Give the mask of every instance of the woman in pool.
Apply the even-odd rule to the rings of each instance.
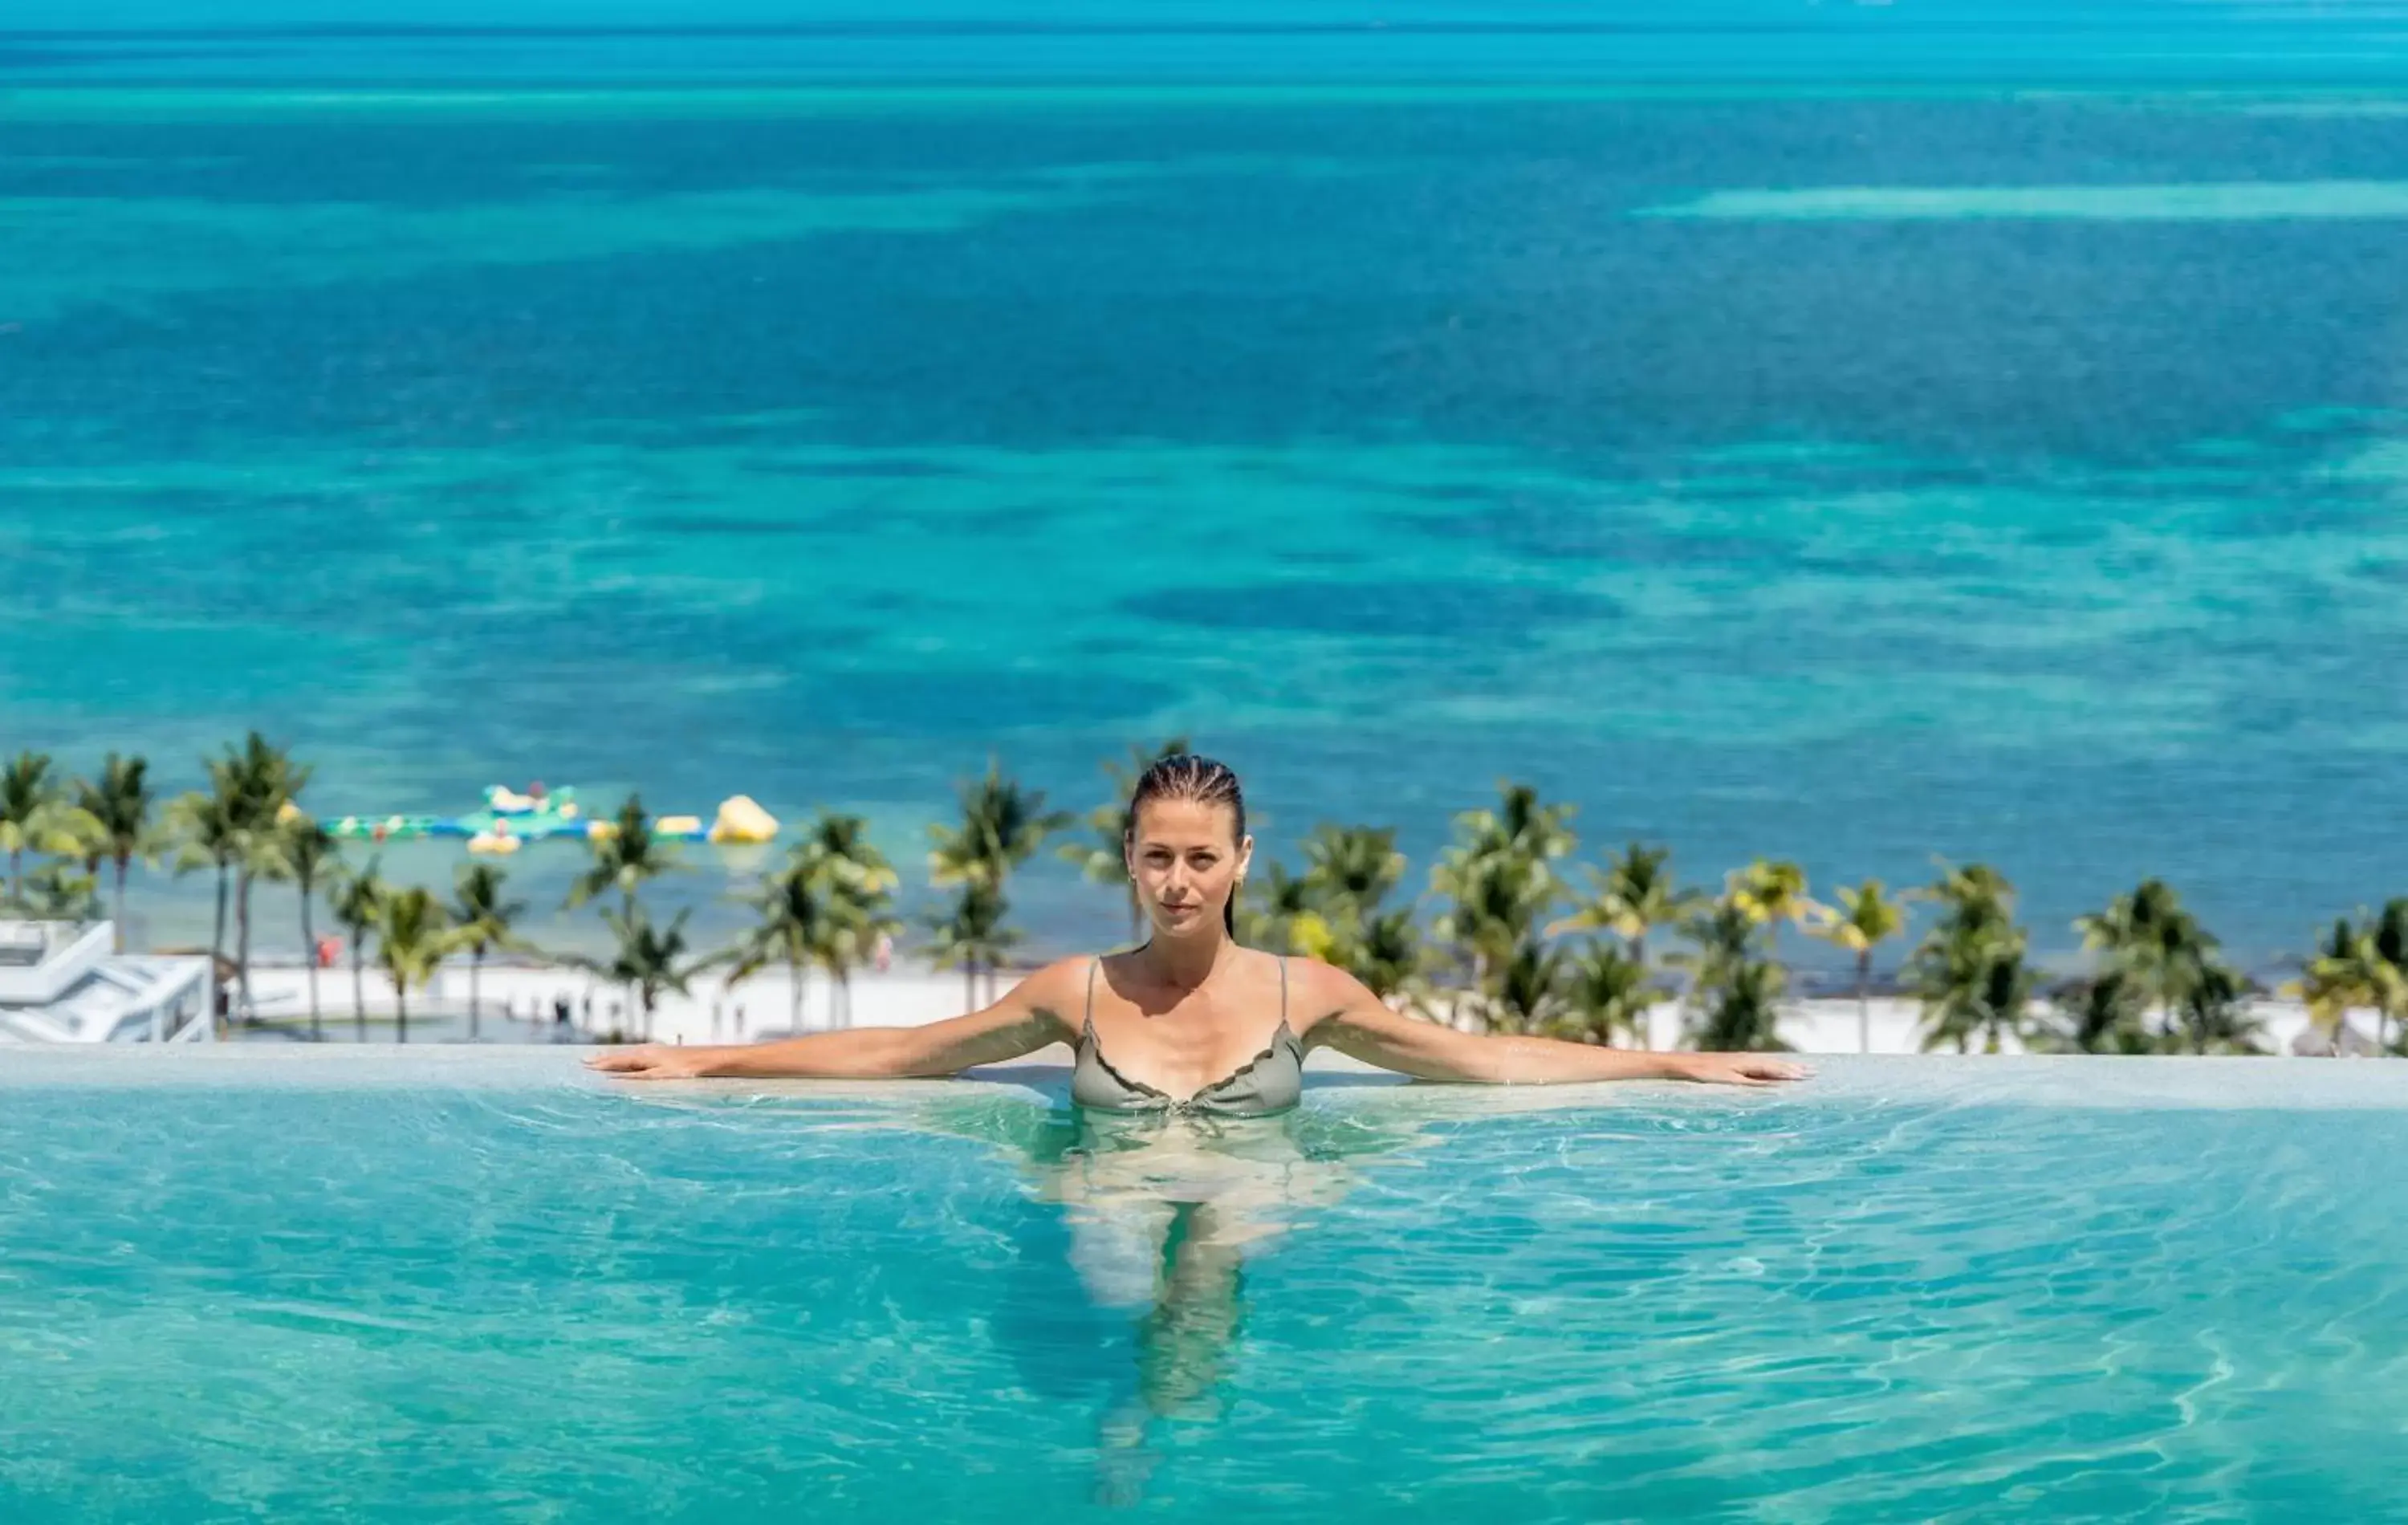
[[[845,1029],[745,1046],[646,1045],[612,1051],[587,1061],[593,1068],[640,1081],[706,1077],[931,1078],[1018,1057],[1060,1042],[1074,1048],[1071,1099],[1083,1111],[1225,1117],[1271,1115],[1297,1103],[1304,1054],[1324,1045],[1379,1067],[1427,1081],[1522,1085],[1655,1078],[1762,1086],[1802,1076],[1799,1065],[1757,1055],[1625,1051],[1543,1038],[1473,1034],[1397,1014],[1352,975],[1319,961],[1245,949],[1234,941],[1234,901],[1254,851],[1237,776],[1226,765],[1184,754],[1157,762],[1139,779],[1125,836],[1125,859],[1153,930],[1146,943],[1127,953],[1064,959],[1035,972],[985,1010],[917,1028]]]
[[[1067,959],[1034,973],[988,1009],[917,1029],[851,1029],[748,1046],[643,1046],[594,1057],[594,1068],[644,1081],[709,1077],[894,1078],[947,1075],[1064,1043],[1073,1047],[1077,1139],[1068,1148],[1024,1157],[1037,1195],[1065,1207],[1071,1260],[1095,1305],[1144,1309],[1137,1326],[1136,1389],[1099,1417],[1097,1492],[1110,1501],[1131,1502],[1154,1460],[1144,1443],[1154,1419],[1209,1412],[1240,1326],[1244,1262],[1255,1245],[1345,1194],[1350,1167],[1276,1124],[1235,1122],[1289,1112],[1298,1102],[1304,1053],[1321,1045],[1422,1080],[1521,1085],[1651,1078],[1767,1085],[1802,1075],[1798,1065],[1756,1055],[1627,1052],[1539,1038],[1474,1035],[1398,1014],[1348,973],[1317,961],[1249,950],[1235,942],[1233,901],[1253,853],[1237,777],[1223,764],[1183,755],[1154,763],[1136,785],[1125,836],[1125,863],[1153,928],[1149,942],[1128,953]]]

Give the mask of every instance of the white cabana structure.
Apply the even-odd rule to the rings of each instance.
[[[0,1043],[208,1042],[214,1036],[212,971],[208,957],[117,954],[113,923],[104,922],[0,921]]]

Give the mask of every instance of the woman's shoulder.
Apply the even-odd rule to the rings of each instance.
[[[1106,955],[1080,954],[1054,960],[1024,975],[1013,989],[1024,1003],[1058,1009],[1066,1005],[1078,1006],[1092,972]]]
[[[1302,955],[1280,955],[1291,1029],[1300,1035],[1312,1026],[1371,999],[1369,992],[1352,973],[1322,960]]]

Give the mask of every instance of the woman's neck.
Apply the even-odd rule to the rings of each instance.
[[[1138,951],[1149,973],[1165,985],[1191,991],[1203,985],[1236,953],[1236,943],[1217,929],[1211,936],[1168,942],[1158,938],[1150,941]]]

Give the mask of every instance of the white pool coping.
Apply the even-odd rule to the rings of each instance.
[[[1702,1086],[1659,1082],[1513,1087],[1417,1085],[1322,1051],[1309,1058],[1308,1103],[1359,1104],[1380,1097],[1453,1114],[1552,1110],[1679,1098],[1705,1105],[1738,1101],[1753,1105],[1812,1102],[2009,1104],[2074,1107],[2290,1110],[2408,1108],[2408,1062],[2381,1059],[2053,1056],[1840,1056],[1809,1057],[1815,1072],[1807,1082],[1773,1088]],[[705,1081],[638,1084],[608,1078],[583,1068],[587,1046],[449,1045],[222,1045],[168,1047],[139,1045],[28,1047],[0,1050],[0,1091],[31,1086],[376,1087],[547,1088],[818,1097],[852,1101],[899,1100],[939,1085],[993,1085],[1037,1096],[1059,1096],[1068,1081],[1061,1051],[975,1071],[956,1081]]]

